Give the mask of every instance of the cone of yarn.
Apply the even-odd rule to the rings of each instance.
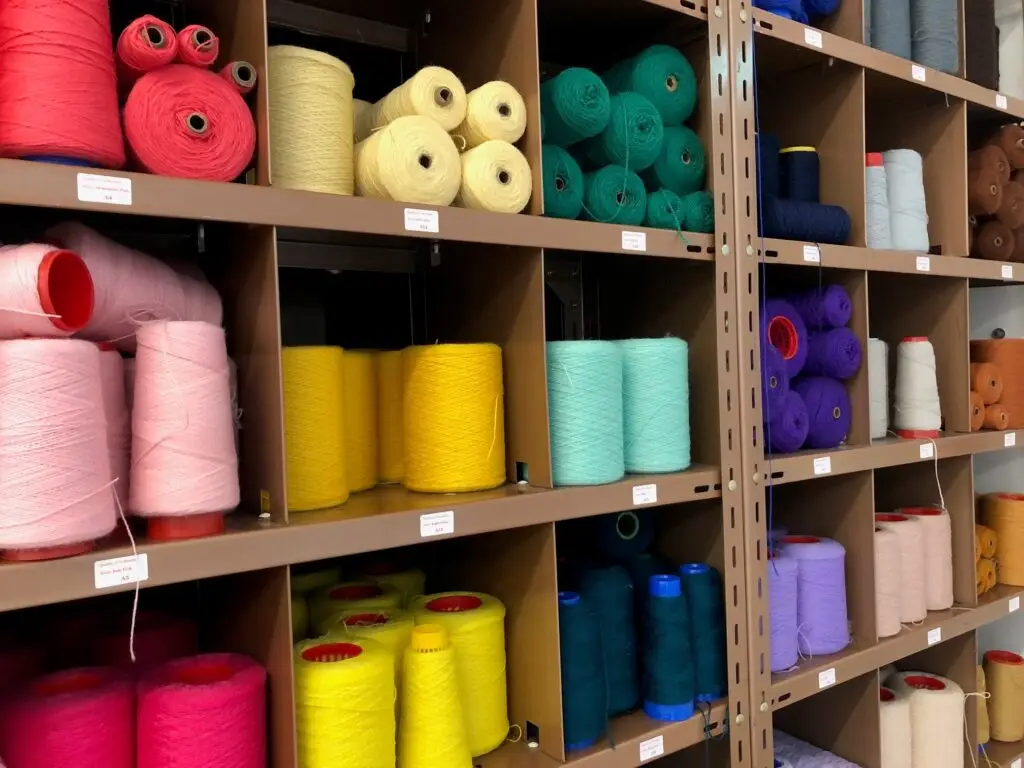
[[[926,337],[904,337],[897,349],[897,365],[894,398],[894,429],[903,438],[933,438],[938,436],[941,425],[941,409],[938,391],[934,348]]]
[[[910,698],[904,694],[898,695],[890,688],[882,686],[879,692],[879,705],[881,764],[882,768],[913,768],[912,749],[912,728]]]
[[[836,328],[842,328],[848,325],[852,317],[853,305],[848,293],[841,285],[832,284],[790,297],[789,304],[795,309],[809,331],[816,332]]]
[[[452,203],[459,191],[461,180],[461,160],[453,140],[438,123],[426,116],[408,116],[396,118],[355,146],[355,164],[356,194],[366,197],[412,203],[420,203],[443,206]]]
[[[1013,169],[1018,170],[1024,168],[1024,129],[1020,125],[1013,124],[1004,126],[990,139],[990,143],[997,145],[1004,153]]]
[[[377,353],[376,357],[377,379],[377,402],[378,474],[380,482],[387,483],[401,482],[404,476],[404,460],[403,411],[404,389],[403,359],[401,350]]]
[[[976,592],[979,597],[993,587],[997,581],[996,568],[994,561],[992,559],[982,557],[976,563]]]
[[[1010,228],[1014,229],[1024,225],[1024,185],[1016,181],[1010,181],[1003,186],[1000,206],[996,212],[997,219]]]
[[[850,430],[852,419],[852,409],[849,396],[843,383],[835,379],[824,376],[801,376],[791,382],[791,387],[802,399],[807,410],[809,425],[808,434],[804,446],[809,448],[824,449],[835,448],[845,440]]]
[[[583,174],[576,160],[563,148],[550,144],[543,144],[542,151],[544,212],[546,216],[576,220],[582,211],[584,192],[584,179]]]
[[[977,150],[968,153],[968,170],[983,169],[987,171],[995,170],[998,176],[1000,184],[1005,184],[1010,181],[1012,169],[1005,153],[998,144],[989,144]]]
[[[861,344],[854,331],[848,328],[835,328],[830,330],[816,333],[810,333],[808,341],[808,357],[803,371],[804,375],[819,375],[844,380],[852,378],[860,369],[862,352]]]
[[[611,92],[633,91],[644,96],[656,107],[665,126],[678,126],[690,117],[697,103],[697,81],[692,66],[683,54],[671,46],[658,44],[649,47],[635,56],[619,63],[602,77]]]
[[[125,396],[123,363],[120,354],[112,349],[104,349],[101,345],[100,360],[100,368],[104,415],[106,427],[107,445],[114,491],[122,508],[126,507],[128,503],[129,472],[131,445],[131,424]]]
[[[901,555],[901,539],[897,532],[889,528],[877,527],[874,532],[875,590],[876,623],[878,636],[882,638],[898,634],[901,629],[901,578],[902,574]]]
[[[1024,495],[1008,493],[995,493],[984,496],[982,518],[983,524],[995,532],[996,542],[995,558],[999,583],[1008,585],[1024,587]]]
[[[869,248],[888,249],[892,247],[891,221],[887,184],[887,176],[882,153],[867,153],[865,159],[866,244]]]
[[[291,566],[290,571],[290,586],[292,594],[305,595],[340,582],[342,577],[340,568],[318,568],[314,570],[306,570],[301,566]]]
[[[770,638],[770,668],[772,672],[782,672],[797,664],[799,658],[798,635],[798,562],[775,551],[770,555],[767,568],[768,576]]]
[[[976,557],[983,557],[990,558],[995,556],[997,545],[997,538],[994,530],[985,525],[980,524],[976,524],[975,529],[976,553]]]
[[[835,653],[846,647],[850,641],[847,611],[845,570],[845,549],[838,542],[817,536],[787,535],[781,539],[780,547],[784,555],[798,561],[798,644],[802,654],[821,655]]]
[[[607,726],[607,690],[599,618],[577,591],[559,591],[558,630],[564,742],[567,751],[589,748],[605,733]]]
[[[489,140],[466,151],[461,155],[461,187],[454,202],[456,206],[503,213],[518,213],[525,208],[531,196],[533,180],[529,164],[524,155],[510,143],[500,140]]]
[[[987,688],[990,695],[987,706],[990,723],[990,734],[992,739],[1003,742],[1016,742],[1024,738],[1024,719],[1020,716],[1024,708],[1024,658],[1014,652],[1003,650],[990,650],[984,654],[984,671]]]
[[[703,190],[690,193],[682,197],[682,208],[683,227],[689,231],[708,233],[714,232],[715,220],[714,201],[710,191]]]
[[[682,199],[675,193],[667,189],[659,189],[647,195],[646,213],[644,220],[644,225],[657,228],[675,230],[682,230],[686,228],[683,220],[682,205]]]
[[[940,676],[921,672],[899,672],[889,679],[888,685],[897,697],[909,698],[912,741],[913,768],[958,768],[963,765],[964,743],[964,691],[954,681]]]
[[[801,396],[795,391],[791,389],[786,395],[782,405],[779,409],[771,412],[767,427],[768,439],[771,450],[778,453],[787,453],[799,450],[806,442],[810,427],[810,422],[807,408]]]
[[[377,484],[378,477],[377,392],[377,354],[368,351],[346,350],[342,357],[343,381],[342,389],[344,436],[344,455],[348,488],[352,492],[365,490]]]
[[[605,129],[609,122],[611,111],[610,95],[606,86],[598,76],[588,69],[575,67],[564,70],[554,77],[541,84],[540,93],[545,142],[561,147],[566,147],[599,134]]]
[[[985,406],[982,428],[996,430],[1004,430],[1008,428],[1010,418],[1009,413],[1003,404],[994,404]]]
[[[353,638],[369,638],[387,648],[391,651],[395,664],[396,681],[400,681],[404,654],[409,645],[414,625],[412,615],[400,608],[379,608],[375,609],[354,608],[343,610],[332,615],[330,619],[323,624],[325,636],[342,641]]]
[[[584,174],[584,199],[583,206],[584,218],[603,223],[612,223],[626,225],[640,225],[645,218],[647,206],[647,195],[642,180],[633,172],[620,165],[607,165],[597,171]]]
[[[928,219],[923,173],[923,159],[919,153],[910,149],[895,149],[883,152],[883,161],[886,172],[887,194],[890,207],[890,217],[892,244],[893,249],[927,252],[929,248]]]
[[[995,214],[999,209],[1002,203],[1002,188],[997,171],[991,168],[980,168],[968,171],[968,212],[973,215],[988,215]]]
[[[642,175],[648,187],[653,189],[662,188],[668,189],[681,196],[701,189],[704,185],[705,171],[705,153],[699,137],[690,128],[680,125],[664,127],[664,137],[657,157]],[[628,167],[635,169],[635,161],[631,154]],[[608,128],[614,128],[613,122]]]
[[[972,390],[970,393],[971,405],[971,410],[970,425],[971,431],[978,431],[983,427],[985,416],[985,407],[982,396],[977,392]]]
[[[970,352],[972,363],[992,363],[997,367],[1002,375],[1004,385],[999,404],[1005,407],[1008,415],[1007,427],[1015,429],[1024,428],[1024,339],[988,339],[970,341]]]
[[[978,697],[977,708],[977,742],[982,745],[987,743],[990,738],[990,723],[988,712],[986,697],[982,696]],[[977,665],[977,693],[984,694],[988,691],[984,668],[982,665]]]
[[[455,131],[467,117],[467,94],[461,82],[454,73],[442,67],[428,66],[420,70],[411,78],[390,92],[383,98],[361,113],[359,122],[355,126],[356,140],[362,142],[374,131],[384,127],[402,117],[414,116],[425,117],[439,126],[444,132]]]
[[[770,344],[761,344],[762,408],[764,417],[769,418],[777,411],[783,407],[789,391],[789,377],[785,367],[785,362],[780,352]]]
[[[977,231],[974,238],[972,255],[988,260],[999,261],[1012,261],[1016,245],[1016,238],[1013,230],[1000,220],[993,219],[983,223]]]
[[[664,139],[664,127],[659,113],[650,101],[638,93],[626,91],[612,95],[610,99],[610,116],[606,128],[598,135],[586,141],[582,148],[590,162],[596,166],[619,165],[635,172],[648,168],[658,159]]]
[[[43,244],[29,244],[18,246],[0,246],[0,339],[10,339],[28,337],[65,337],[82,330],[89,323],[94,311],[94,286],[93,279],[84,261],[75,253]]]
[[[403,605],[407,605],[412,598],[424,594],[426,577],[423,571],[417,567],[401,568],[392,563],[383,561],[369,563],[361,569],[358,578],[365,581],[370,581],[375,583],[391,585],[400,591],[403,597]]]
[[[209,28],[201,25],[188,25],[178,33],[178,52],[177,59],[182,64],[200,68],[209,68],[214,64],[219,54],[219,39]]]
[[[49,768],[60,765],[88,768],[135,768],[135,696],[132,682],[124,673],[105,667],[87,667],[57,672],[37,678],[14,693],[4,703],[0,718],[0,751],[6,764],[14,768]]]
[[[889,389],[888,366],[888,345],[880,339],[870,338],[868,344],[869,419],[870,423],[870,436],[872,440],[883,438],[887,435],[889,423]]]
[[[452,131],[452,135],[460,137],[464,140],[466,149],[471,149],[491,140],[499,140],[514,144],[524,135],[527,122],[526,105],[520,93],[509,83],[502,81],[491,81],[467,93],[466,116],[462,123]]]
[[[355,82],[352,72],[343,61],[318,51],[292,46],[270,46],[267,57],[267,80],[269,93],[271,182],[275,186],[351,196],[354,190],[353,149],[353,106],[352,93]]]
[[[92,646],[94,658],[103,665],[123,668],[142,673],[163,662],[197,653],[198,634],[196,624],[189,619],[155,611],[143,611],[135,619],[134,634],[130,621],[120,621],[104,629],[93,641]],[[135,656],[134,662],[129,651],[133,647]]]
[[[802,317],[791,303],[777,299],[769,299],[764,304],[761,321],[761,330],[764,338],[781,353],[786,363],[786,368],[791,380],[802,372],[808,353],[808,335],[807,328]]]
[[[900,538],[900,578],[896,585],[900,595],[900,622],[913,623],[923,620],[927,614],[927,601],[925,579],[925,568],[924,529],[920,518],[890,513],[880,513],[875,515],[876,528],[895,532]]]
[[[257,78],[255,67],[247,61],[235,61],[224,66],[218,73],[220,77],[228,82],[237,90],[240,95],[245,96],[249,94],[255,87]]]
[[[293,594],[291,600],[292,632],[292,639],[294,643],[306,638],[309,632],[309,623],[308,604],[304,596]]]
[[[309,598],[310,620],[311,628],[320,636],[337,624],[337,616],[343,612],[356,610],[366,612],[382,609],[397,609],[402,607],[403,601],[402,593],[391,585],[375,583],[371,581],[348,581],[335,584],[312,593]]]
[[[176,58],[178,51],[178,41],[176,33],[171,25],[152,15],[144,15],[132,21],[121,33],[117,40],[116,53],[118,78],[123,83],[131,83],[147,72],[171,64]]]
[[[953,604],[953,567],[951,518],[946,510],[935,507],[902,507],[896,513],[906,516],[918,518],[921,522],[925,551],[925,597],[927,609],[932,611],[949,609]]]

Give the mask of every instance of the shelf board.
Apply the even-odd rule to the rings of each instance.
[[[1012,742],[1001,742],[991,739],[984,746],[985,754],[990,762],[1002,768],[1020,768],[1020,764],[1024,756],[1024,741]],[[979,760],[979,764],[987,764]]]
[[[706,2],[694,2],[694,0],[645,0],[643,1],[653,5],[664,7],[675,12],[684,14],[701,21],[707,22],[707,6]]]

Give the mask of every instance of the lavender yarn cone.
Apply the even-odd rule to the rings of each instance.
[[[782,768],[788,766],[792,768],[860,768],[860,766],[791,736],[778,729],[773,729],[774,755],[777,765],[781,760]]]
[[[789,390],[789,376],[786,370],[785,362],[780,352],[770,344],[761,344],[762,401],[762,406],[767,418],[782,408]]]
[[[771,413],[766,432],[770,449],[774,452],[787,453],[799,450],[807,439],[810,424],[807,410],[802,398],[794,391],[790,389],[785,398],[782,407]]]
[[[770,668],[772,672],[779,672],[794,666],[799,658],[797,633],[798,627],[797,601],[798,597],[798,562],[777,552],[768,561],[769,622],[770,626]]]
[[[762,345],[766,341],[776,348],[781,354],[785,362],[786,370],[791,379],[799,374],[803,368],[808,354],[808,335],[805,323],[800,315],[792,305],[782,299],[770,299],[765,302],[761,320]]]
[[[803,372],[804,375],[820,375],[845,380],[853,377],[860,368],[862,357],[862,347],[855,333],[850,328],[836,328],[829,330],[810,334],[808,356]]]
[[[831,285],[793,296],[789,301],[801,316],[809,330],[814,331],[844,327],[849,323],[852,315],[852,303],[846,290],[841,285]]]
[[[851,424],[851,403],[844,384],[834,379],[822,376],[801,377],[791,383],[792,391],[799,394],[805,405],[809,421],[809,426],[805,447],[815,449],[828,449],[835,448],[847,437]]]
[[[782,538],[781,553],[798,561],[797,592],[798,648],[803,655],[825,655],[835,653],[846,647],[850,642],[846,597],[845,566],[845,549],[836,541],[815,536],[789,536]]]

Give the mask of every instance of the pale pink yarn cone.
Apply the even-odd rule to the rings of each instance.
[[[43,244],[0,247],[0,338],[11,339],[30,337],[66,337],[82,329],[92,317],[94,304],[94,287],[89,271],[82,259],[70,251]]]
[[[116,479],[114,489],[122,509],[126,509],[128,502],[129,474],[131,442],[131,428],[125,393],[125,375],[121,354],[112,349],[101,349],[100,359],[104,414],[106,426],[108,454],[110,458],[112,479]]]

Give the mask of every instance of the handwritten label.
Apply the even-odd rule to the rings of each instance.
[[[820,31],[808,28],[804,29],[805,44],[821,49],[822,47],[822,36]]]
[[[933,444],[929,442],[920,446],[920,458],[925,459],[932,458],[934,454]]]
[[[639,746],[639,756],[642,763],[664,754],[664,735],[660,735],[641,742]]]
[[[148,571],[148,554],[141,554],[96,561],[94,565],[94,582],[96,590],[117,587],[147,581],[149,576]]]
[[[1006,110],[1008,106],[1007,98],[1005,95],[997,93],[995,100],[997,108],[1001,109]]]
[[[926,82],[926,72],[925,68],[917,65],[912,65],[911,71],[912,77],[915,80],[923,83]]]
[[[454,534],[455,528],[455,518],[453,509],[447,511],[424,514],[420,516],[420,534],[423,538]]]
[[[131,179],[121,177],[82,173],[77,173],[77,192],[79,201],[85,202],[127,206],[132,206],[132,184]]]
[[[816,458],[813,461],[813,469],[814,475],[826,475],[831,473],[831,459],[827,456]]]
[[[834,685],[836,682],[836,673],[835,668],[828,668],[818,674],[818,680],[819,690]]]
[[[1017,611],[1020,607],[1020,596],[1015,596],[1017,597],[1010,598],[1008,602],[1008,613],[1012,613]]]
[[[621,236],[621,246],[622,250],[646,252],[646,233],[640,232],[622,231]]]
[[[917,256],[916,259],[916,270],[920,272],[930,272],[930,256]]]
[[[632,490],[633,504],[638,505],[657,503],[657,484],[647,484],[642,485],[634,486]]]
[[[820,263],[820,249],[815,245],[803,245],[803,261],[811,263]]]
[[[941,642],[941,629],[942,628],[938,627],[928,631],[927,638],[927,645],[930,646]]]
[[[421,209],[406,208],[404,211],[404,225],[406,230],[413,232],[439,233],[439,215],[437,211]]]
[[[1016,436],[1015,432],[1008,432],[1004,434],[1004,447],[1014,447],[1016,443]]]
[[[1013,266],[1009,264],[1002,264],[1001,267],[1001,279],[1013,280]]]

